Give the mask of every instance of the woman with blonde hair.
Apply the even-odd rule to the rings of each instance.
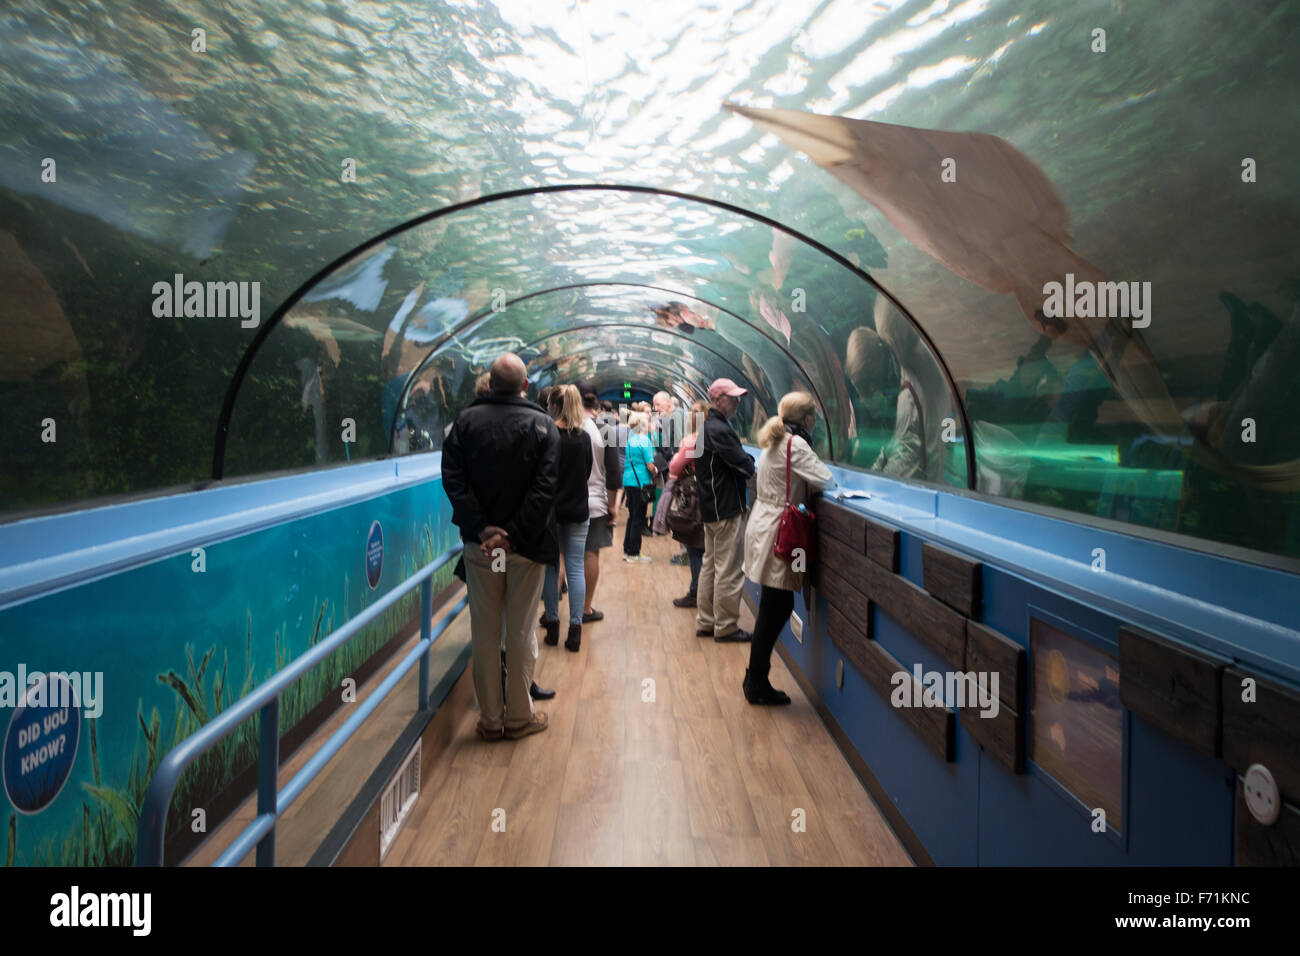
[[[756,500],[745,530],[744,576],[762,587],[752,638],[750,660],[742,688],[748,703],[770,705],[791,703],[788,695],[772,687],[769,678],[771,653],[794,608],[794,592],[802,587],[804,568],[797,569],[773,553],[781,516],[786,504],[806,504],[811,493],[835,485],[831,472],[811,448],[811,432],[816,420],[816,406],[810,394],[796,391],[786,394],[779,403],[778,415],[769,419],[760,430],[759,443],[762,450],[756,472]]]
[[[562,385],[550,390],[549,411],[555,419],[560,438],[559,468],[554,500],[555,516],[559,526],[559,538],[568,590],[569,620],[565,648],[576,653],[580,648],[583,611],[585,606],[585,550],[589,520],[588,481],[593,459],[591,440],[584,428],[585,418],[580,394],[574,385]],[[548,565],[545,571],[543,590],[545,642],[553,647],[559,640],[559,579],[557,565]]]
[[[629,435],[627,440],[623,478],[623,490],[629,513],[624,542],[625,561],[632,563],[645,563],[651,560],[650,556],[641,554],[642,537],[645,527],[647,505],[652,500],[654,488],[653,476],[658,472],[653,460],[653,449],[647,435],[649,418],[647,414],[637,411],[628,416]]]

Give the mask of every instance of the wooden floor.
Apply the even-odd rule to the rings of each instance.
[[[789,707],[770,708],[747,705],[740,688],[750,648],[695,637],[695,611],[674,608],[669,600],[687,591],[689,569],[668,564],[678,545],[666,537],[647,538],[645,549],[654,563],[629,566],[621,559],[621,523],[614,547],[604,551],[595,604],[606,620],[585,626],[580,654],[539,642],[537,682],[559,692],[555,699],[537,705],[551,716],[549,730],[519,741],[485,742],[475,735],[476,707],[461,713],[451,745],[437,757],[422,784],[422,796],[384,863],[390,865],[912,865],[908,857],[777,655],[773,657],[772,682],[795,699]],[[753,624],[748,609],[742,611],[742,627]]]

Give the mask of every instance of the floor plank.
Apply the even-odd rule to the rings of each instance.
[[[803,865],[906,866],[910,861],[779,657],[773,656],[771,680],[794,699],[789,708],[750,707],[740,691],[750,648],[695,637],[695,611],[670,605],[688,588],[689,570],[667,562],[678,547],[668,538],[648,537],[642,550],[654,559],[647,565],[621,561],[621,522],[614,548],[604,552],[596,603],[607,619],[584,627],[580,653],[539,644],[537,683],[557,691],[557,698],[536,705],[551,716],[548,731],[519,741],[487,743],[473,733],[478,712],[472,707],[457,720],[454,741],[435,758],[421,799],[384,865],[527,865],[732,866]],[[753,614],[742,604],[741,627],[752,628]]]

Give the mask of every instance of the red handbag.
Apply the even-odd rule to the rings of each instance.
[[[792,505],[790,501],[790,464],[793,436],[789,436],[787,443],[785,506],[781,513],[773,549],[774,555],[788,564],[794,564],[799,555],[803,555],[804,571],[815,561],[816,548],[815,516],[802,505]]]

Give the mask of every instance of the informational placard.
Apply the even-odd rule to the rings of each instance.
[[[367,580],[370,588],[375,590],[381,578],[384,553],[384,544],[382,528],[379,521],[375,520],[372,524],[366,541],[365,558]]]
[[[38,814],[55,800],[65,785],[75,762],[79,740],[81,716],[80,707],[72,685],[64,675],[56,674],[29,674],[28,689],[10,721],[4,742],[3,780],[7,796],[15,809],[24,814]]]
[[[1123,729],[1117,661],[1111,655],[1037,618],[1031,617],[1031,660],[1033,664],[1030,759],[1092,810],[1103,809],[1108,830],[1122,830],[1123,780]]]

